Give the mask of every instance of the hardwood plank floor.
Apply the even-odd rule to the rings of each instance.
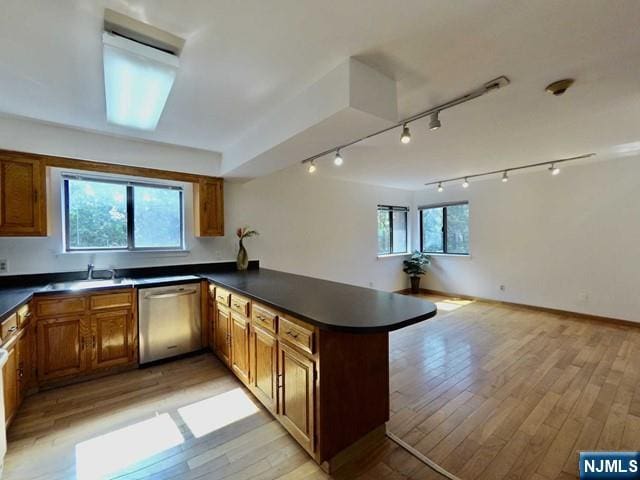
[[[565,316],[488,302],[473,302],[432,295],[424,296],[438,303],[440,313],[435,319],[397,332],[391,336],[391,419],[387,428],[445,469],[463,479],[577,478],[578,451],[583,450],[640,450],[638,427],[640,423],[640,328]]]
[[[528,478],[546,480],[577,477],[577,451],[587,449],[615,449],[640,450],[640,328],[627,327],[484,302],[458,301],[442,297],[428,296],[440,306],[437,318],[393,333],[390,340],[391,418],[387,428],[432,460],[462,479]],[[9,431],[9,448],[5,463],[6,479],[84,479],[106,477],[125,479],[237,479],[329,479],[215,357],[205,354],[151,368],[137,370],[41,393],[27,398]],[[444,478],[389,440],[370,455],[339,470],[332,479],[440,479]]]

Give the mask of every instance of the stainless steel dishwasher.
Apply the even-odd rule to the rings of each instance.
[[[200,283],[193,283],[167,286],[163,287],[140,288],[138,296],[140,364],[142,364],[202,349],[201,336]]]

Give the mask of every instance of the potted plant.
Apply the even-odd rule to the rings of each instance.
[[[404,266],[402,270],[410,276],[411,284],[411,293],[419,293],[421,276],[427,273],[426,266],[430,264],[430,256],[425,253],[416,250],[409,259],[403,261]]]
[[[253,230],[248,227],[237,228],[236,234],[239,239],[239,249],[237,257],[237,270],[247,270],[249,261],[248,254],[245,247],[244,248],[243,240],[250,237],[255,236],[260,234],[257,231]]]

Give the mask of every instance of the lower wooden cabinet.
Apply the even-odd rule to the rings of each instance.
[[[215,350],[218,356],[226,365],[231,366],[231,348],[230,341],[231,319],[230,308],[217,304],[215,311],[215,331],[214,336]]]
[[[137,332],[133,301],[135,297],[133,290],[128,289],[107,293],[96,293],[65,295],[53,295],[35,299],[37,319],[37,377],[40,384],[67,379],[105,369],[124,366],[135,363],[137,356]],[[56,312],[55,316],[48,316],[52,312]]]
[[[234,372],[243,383],[249,385],[249,334],[250,324],[248,319],[241,314],[232,311],[231,316],[231,367]]]
[[[89,329],[86,317],[82,315],[69,316],[43,319],[38,321],[37,333],[38,367],[38,380],[44,382],[62,377],[80,374],[87,370],[88,361],[86,336]]]
[[[281,423],[298,442],[309,452],[313,453],[315,445],[314,435],[315,377],[315,362],[281,342],[278,345],[278,361],[279,399],[278,417]]]
[[[22,402],[27,392],[31,385],[33,368],[32,364],[33,346],[33,329],[30,323],[22,322],[21,327],[14,335],[6,340],[3,346],[8,352],[8,359],[3,368],[3,391],[5,407],[5,424],[8,425],[11,421]]]
[[[257,326],[252,326],[250,334],[250,344],[249,348],[250,356],[250,383],[249,387],[251,391],[263,404],[268,409],[275,414],[277,413],[277,391],[278,387],[277,378],[277,358],[278,354],[276,337],[272,333]]]
[[[134,323],[132,310],[126,309],[101,312],[91,315],[91,368],[95,369],[128,364],[133,360],[134,340]]]

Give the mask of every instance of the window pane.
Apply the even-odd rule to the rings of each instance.
[[[392,221],[393,225],[393,253],[405,253],[407,250],[407,212],[401,211],[394,211]]]
[[[469,250],[468,248],[469,234],[468,222],[469,218],[468,204],[462,204],[447,207],[447,253],[467,254]]]
[[[389,210],[378,210],[378,254],[385,254],[391,252],[390,237],[390,233]]]
[[[68,212],[69,230],[67,234],[70,249],[91,248],[127,248],[127,229],[126,186],[118,184],[96,182],[92,181],[68,179]]]
[[[134,186],[134,243],[136,248],[157,248],[161,247],[172,248],[178,248],[182,247],[181,210],[181,191],[172,189]]]
[[[422,232],[423,236],[422,241],[422,248],[424,252],[444,253],[443,236],[443,208],[439,207],[440,208],[434,208],[422,210]]]

